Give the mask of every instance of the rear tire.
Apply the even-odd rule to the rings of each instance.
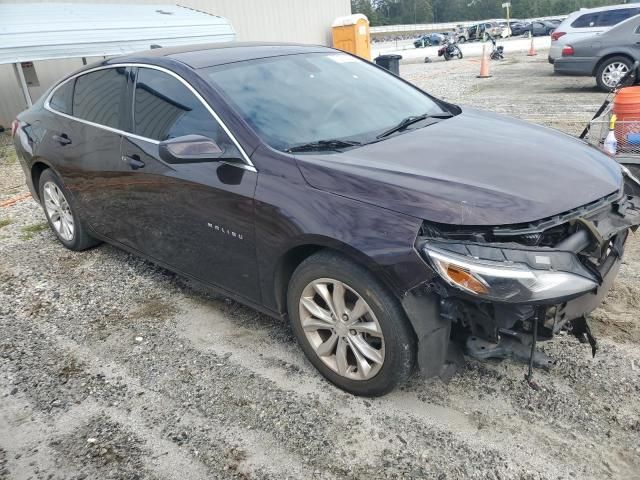
[[[85,226],[79,216],[78,211],[71,194],[65,187],[61,179],[50,169],[46,169],[41,173],[39,184],[39,195],[49,226],[58,239],[66,248],[76,251],[84,250],[102,243],[89,235]]]
[[[615,56],[604,61],[598,68],[596,74],[596,81],[598,86],[602,91],[609,92],[613,91],[615,87],[613,83],[618,73],[622,74],[630,70],[633,62],[629,58],[622,56]],[[634,75],[632,75],[628,82],[633,83]]]
[[[404,312],[398,301],[371,272],[336,252],[321,251],[302,262],[292,276],[288,290],[288,312],[293,331],[300,346],[311,363],[334,385],[354,395],[377,396],[387,393],[410,377],[415,361],[416,349],[414,336]]]

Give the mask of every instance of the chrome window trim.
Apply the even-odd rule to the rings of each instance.
[[[158,145],[159,141],[114,128],[99,124],[55,110],[50,104],[51,98],[58,89],[68,82],[82,75],[101,70],[114,68],[127,67],[132,67],[147,68],[163,72],[173,77],[182,83],[203,105],[222,129],[228,135],[243,157],[245,164],[229,162],[225,162],[245,169],[250,171],[257,172],[257,170],[242,147],[226,125],[206,101],[183,77],[168,69],[159,66],[141,63],[116,63],[118,64],[105,65],[96,67],[83,71],[65,79],[53,87],[44,102],[44,108],[49,111],[57,115],[82,123],[128,137],[144,141]]]

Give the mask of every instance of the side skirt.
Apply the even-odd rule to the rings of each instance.
[[[197,282],[207,288],[217,293],[269,316],[276,319],[283,320],[287,319],[286,313],[279,313],[253,301],[241,295],[232,292],[224,288],[201,279],[188,273],[182,271],[164,262],[145,254],[134,248],[125,245],[95,232],[93,228],[89,227],[92,236],[118,248],[133,254],[181,276]]]

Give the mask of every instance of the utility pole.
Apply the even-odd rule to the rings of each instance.
[[[510,19],[510,14],[511,2],[510,1],[502,3],[502,8],[506,8],[506,12],[507,28],[509,32],[509,36],[511,36]]]

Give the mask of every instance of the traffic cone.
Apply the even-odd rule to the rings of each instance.
[[[486,43],[483,47],[481,63],[480,74],[476,77],[479,78],[490,78],[491,76],[489,73],[489,62],[486,53]]]
[[[537,53],[534,46],[534,38],[535,37],[531,36],[531,42],[530,49],[527,55],[530,56],[536,56],[537,54]]]

